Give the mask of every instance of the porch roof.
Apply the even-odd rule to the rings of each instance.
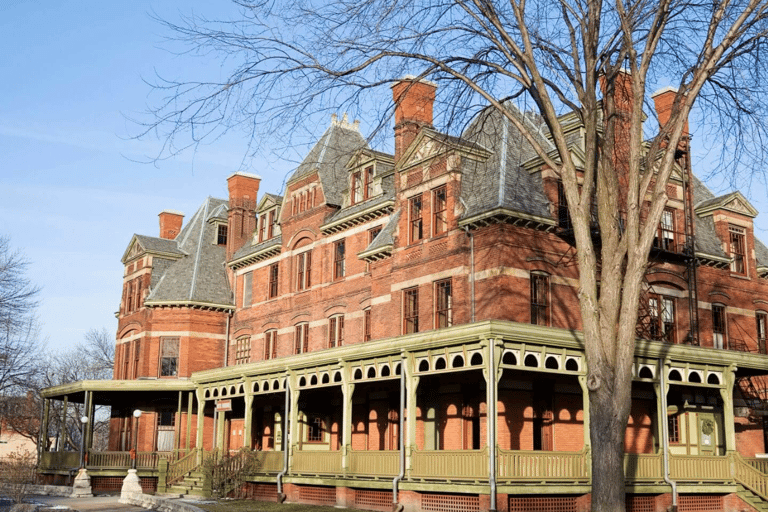
[[[193,381],[177,379],[148,379],[144,380],[85,380],[52,387],[42,390],[41,395],[47,399],[62,399],[66,396],[71,402],[83,403],[86,390],[94,393],[94,403],[98,405],[113,405],[114,400],[119,400],[122,404],[127,397],[123,393],[134,394],[151,393],[155,395],[165,393],[173,393],[196,390]]]

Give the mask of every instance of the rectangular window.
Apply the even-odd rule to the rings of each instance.
[[[266,228],[267,222],[266,215],[262,215],[259,220],[259,227],[258,242],[263,242],[266,238]]]
[[[433,202],[432,206],[433,214],[433,224],[432,228],[434,237],[447,231],[447,190],[445,185],[436,188],[433,192]]]
[[[768,314],[761,312],[756,312],[756,325],[757,333],[758,349],[760,354],[766,354],[766,340],[768,324]]]
[[[235,364],[244,364],[250,362],[250,354],[251,350],[250,343],[250,336],[242,336],[236,339],[236,343]]]
[[[372,334],[371,327],[372,329],[371,318],[371,309],[369,308],[364,310],[364,341],[370,341],[372,338]]]
[[[409,242],[412,243],[419,241],[423,238],[422,199],[422,195],[418,195],[409,199],[409,224],[410,228],[409,233]]]
[[[302,291],[310,288],[311,284],[311,251],[308,251],[296,256],[296,291]]]
[[[252,290],[253,288],[252,284],[253,272],[248,272],[243,275],[243,294],[242,307],[246,308],[251,306],[252,302]]]
[[[276,209],[274,209],[269,212],[267,234],[267,238],[270,239],[275,236],[276,218]]]
[[[278,263],[274,263],[269,266],[269,286],[268,297],[273,298],[277,297],[278,293],[278,284],[279,270]]]
[[[715,348],[721,349],[725,347],[726,326],[725,307],[721,305],[713,304],[712,307],[712,320],[713,342],[714,349]]]
[[[651,339],[663,341],[670,343],[675,343],[676,339],[675,316],[675,307],[673,298],[656,295],[649,296],[649,335]]]
[[[219,224],[217,231],[217,245],[227,245],[227,237],[228,229],[227,225]]]
[[[679,444],[680,442],[679,423],[679,419],[678,415],[668,416],[668,435],[669,443],[674,444]]]
[[[320,417],[316,417],[310,416],[307,421],[307,442],[322,442],[324,435],[323,422]]]
[[[404,302],[404,326],[403,330],[406,334],[411,333],[415,333],[419,331],[419,327],[418,288],[411,288],[413,289],[404,290],[403,294]]]
[[[435,328],[441,328],[450,327],[452,324],[452,283],[450,279],[435,282],[435,297],[436,301],[435,306]]]
[[[138,378],[138,374],[141,349],[141,340],[136,340],[134,343],[134,351],[133,374],[133,379]]]
[[[731,272],[744,275],[746,274],[746,261],[745,230],[742,228],[733,226],[729,226],[730,246],[730,255],[732,259],[731,264]]]
[[[676,251],[674,221],[674,212],[670,209],[665,209],[662,214],[656,239],[654,241],[654,245],[658,248],[667,251]]]
[[[302,323],[295,326],[294,349],[294,353],[297,354],[306,353],[308,350],[308,335],[309,323]]]
[[[329,348],[339,347],[343,345],[344,331],[344,317],[340,315],[329,318],[329,335],[328,344]]]
[[[338,279],[345,276],[345,240],[340,240],[334,244],[334,279]]]
[[[352,184],[351,203],[354,204],[361,202],[363,199],[363,185],[361,173],[360,171],[353,173],[352,178]]]
[[[532,273],[530,276],[530,284],[531,288],[530,292],[531,308],[531,323],[535,325],[540,325],[545,326],[549,325],[549,275],[538,273]]]
[[[164,337],[160,339],[160,377],[174,377],[178,375],[178,367],[179,347],[180,339],[177,337]]]
[[[266,360],[275,358],[277,356],[276,352],[277,330],[270,330],[265,332],[264,359]]]

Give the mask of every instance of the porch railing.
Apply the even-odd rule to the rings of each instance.
[[[389,451],[375,451],[351,450],[349,453],[349,473],[353,475],[386,476],[396,476],[399,472],[399,456],[400,452],[395,450]]]
[[[337,451],[294,450],[293,455],[293,459],[291,469],[292,473],[307,474],[324,474],[337,475],[342,473],[342,451]]]
[[[624,463],[625,480],[628,482],[652,482],[663,481],[664,476],[663,471],[663,462],[662,453],[657,454],[625,454]]]
[[[183,479],[185,475],[186,475],[196,468],[198,464],[198,449],[193,449],[183,457],[176,461],[169,464],[166,479],[166,484],[170,486]]]
[[[588,468],[589,466],[586,451],[576,452],[511,451],[499,449],[498,454],[498,476],[499,480],[516,481],[551,481],[560,480],[578,482],[586,482],[589,478]]]
[[[762,458],[750,458],[742,457],[743,461],[754,468],[758,471],[764,474],[768,474],[768,459]]]
[[[731,461],[729,457],[717,456],[687,456],[675,455],[670,457],[670,478],[678,482],[705,481],[728,481],[732,479],[730,464]]]
[[[737,452],[734,456],[735,477],[738,482],[758,495],[764,500],[768,500],[768,473],[756,467],[753,462],[757,461],[762,462],[767,462],[763,459],[744,459]]]
[[[453,480],[458,479],[487,479],[489,467],[488,460],[488,448],[480,450],[449,450],[443,451],[413,450],[411,454],[412,467],[411,476],[416,478]]]
[[[103,452],[89,452],[88,457],[88,467],[105,468],[128,468],[132,466],[132,461],[130,457],[130,452],[105,451]],[[174,458],[174,453],[170,452],[138,452],[136,458],[136,465],[138,469],[156,469],[158,465],[159,460],[167,460],[172,461]]]
[[[258,469],[258,473],[278,473],[283,470],[284,464],[283,451],[262,451],[257,453]]]
[[[46,469],[71,469],[79,467],[79,452],[42,452],[40,462],[40,467]]]

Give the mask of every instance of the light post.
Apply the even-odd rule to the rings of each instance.
[[[88,416],[83,416],[80,418],[81,426],[81,432],[80,455],[80,467],[83,468],[85,467],[85,456],[84,458],[85,450],[85,440],[87,428],[87,424],[89,420]]]
[[[138,434],[139,420],[142,414],[142,410],[136,409],[133,413],[133,417],[135,418],[134,441],[133,453],[132,454],[132,469],[136,469],[137,465],[136,458],[137,458],[138,440]]]

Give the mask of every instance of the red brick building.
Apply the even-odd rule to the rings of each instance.
[[[435,84],[405,79],[395,86],[395,155],[371,149],[355,124],[335,118],[287,183],[283,196],[259,192],[260,178],[239,172],[228,178],[228,200],[208,198],[186,224],[177,212],[160,213],[160,237],[134,235],[123,257],[125,272],[120,306],[114,382],[83,382],[46,391],[46,397],[112,405],[112,454],[138,447],[145,486],[166,490],[201,463],[208,452],[233,453],[243,448],[258,452],[260,467],[239,482],[260,497],[283,494],[290,500],[388,511],[397,502],[407,510],[586,510],[589,505],[589,415],[572,233],[557,175],[542,166],[529,144],[499,112],[484,112],[458,138],[442,134],[431,126]],[[669,201],[654,243],[638,325],[632,411],[625,440],[628,510],[663,511],[672,501],[669,481],[675,481],[682,510],[741,510],[768,497],[764,417],[768,300],[768,248],[753,236],[755,210],[739,192],[715,198],[690,171],[687,153],[682,150],[678,170],[668,187]],[[92,479],[111,478],[104,454],[93,454]],[[574,154],[578,155],[582,127],[566,115]],[[48,453],[43,474],[56,475],[64,455]],[[665,90],[654,96],[661,120],[674,92]],[[536,128],[539,118],[510,109],[513,114]],[[543,147],[551,146],[544,126],[537,128]]]

